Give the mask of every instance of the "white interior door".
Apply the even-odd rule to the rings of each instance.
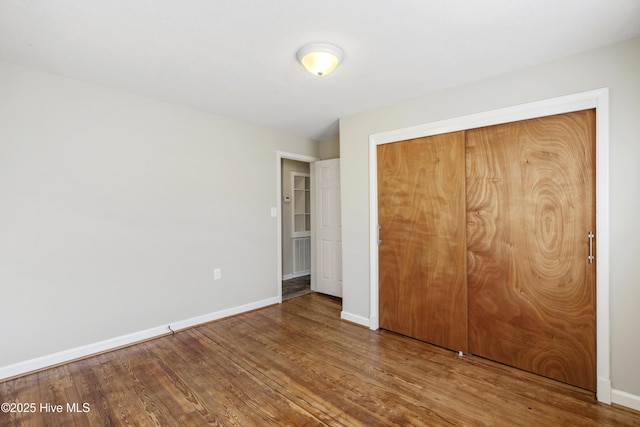
[[[315,291],[342,298],[342,258],[341,225],[340,182],[340,163],[338,158],[329,160],[318,161],[313,164],[315,174],[315,223],[316,267],[312,272],[315,276]]]

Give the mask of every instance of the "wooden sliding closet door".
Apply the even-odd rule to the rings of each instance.
[[[379,265],[379,321],[380,327],[458,351],[467,351],[467,318],[465,208],[465,178],[464,174],[465,148],[464,131],[381,145],[377,147],[378,169],[378,212],[380,228]]]
[[[596,387],[596,369],[595,262],[590,263],[589,233],[595,229],[595,110],[588,110],[467,131],[466,165],[469,317],[469,352],[593,391]]]

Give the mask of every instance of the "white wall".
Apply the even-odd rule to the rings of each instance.
[[[610,280],[611,302],[611,371],[612,387],[616,390],[640,397],[640,335],[637,330],[640,320],[640,257],[640,221],[636,220],[640,208],[640,121],[640,37],[613,45],[552,62],[420,97],[403,103],[340,119],[340,139],[343,230],[343,310],[355,316],[369,318],[369,202],[368,137],[373,134],[560,96],[605,87],[610,87],[610,230],[611,265]]]
[[[335,159],[340,157],[340,144],[339,137],[337,137],[332,139],[319,142],[318,145],[319,151],[319,155],[321,160]]]
[[[270,216],[270,208],[277,206],[275,157],[278,150],[317,157],[316,142],[220,117],[119,92],[51,74],[0,62],[0,286],[2,306],[0,313],[0,368],[22,361],[277,296],[277,219]],[[213,268],[222,268],[222,280],[213,282]]]

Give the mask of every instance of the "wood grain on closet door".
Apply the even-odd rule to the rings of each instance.
[[[465,234],[465,146],[464,131],[381,145],[377,148],[378,168],[378,209],[381,243],[379,247],[379,321],[380,327],[458,351],[467,351],[466,247]]]
[[[467,131],[467,151],[466,160],[469,317],[469,352],[594,391],[596,387],[596,311],[595,263],[589,263],[589,231],[595,231],[595,110],[582,111]]]

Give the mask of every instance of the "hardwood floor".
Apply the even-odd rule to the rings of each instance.
[[[284,301],[304,295],[305,295],[311,292],[310,281],[310,275],[308,275],[282,281],[282,297]]]
[[[374,331],[340,320],[340,300],[317,294],[309,294],[281,304],[188,330],[37,373],[0,383],[0,402],[35,404],[35,413],[0,413],[0,426],[99,426],[122,425],[148,426],[246,425],[250,426],[281,425],[384,426],[393,425],[517,425],[554,426],[583,425],[627,426],[640,425],[640,412],[599,404],[591,393],[476,357],[460,357],[455,353],[386,331]],[[61,413],[46,412],[47,404],[61,405]],[[88,412],[68,412],[74,407]]]

